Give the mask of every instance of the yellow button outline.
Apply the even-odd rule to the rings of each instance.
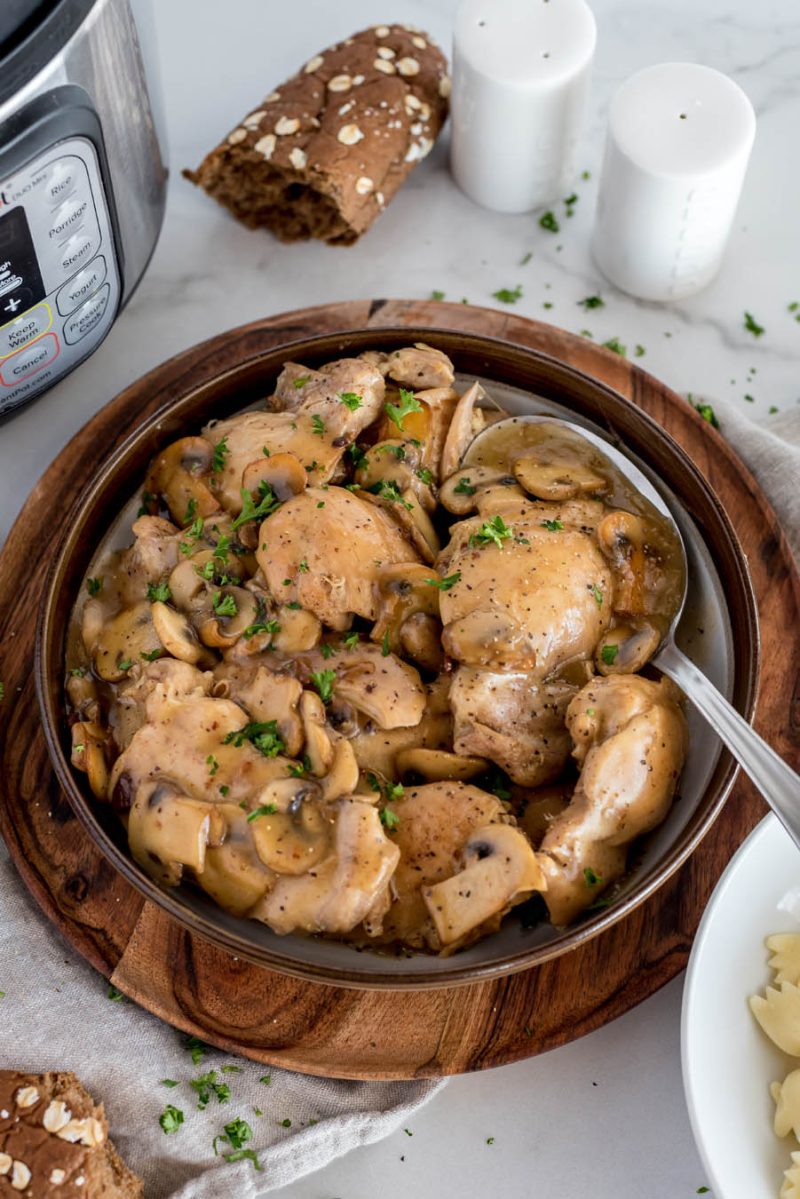
[[[0,355],[0,363],[4,361],[20,351],[29,347],[50,331],[53,325],[53,313],[50,304],[46,301],[41,301],[24,312],[14,317],[4,325],[0,327],[0,333],[9,325],[24,318],[30,313],[42,308],[46,309],[48,314],[49,320],[47,326],[39,332],[31,339],[5,354]]]

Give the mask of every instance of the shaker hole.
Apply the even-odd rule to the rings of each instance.
[[[679,115],[679,119],[684,120],[688,119],[687,118],[687,114],[685,113],[680,113]]]

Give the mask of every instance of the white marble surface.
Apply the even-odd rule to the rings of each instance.
[[[646,348],[642,364],[680,391],[731,398],[760,420],[800,402],[800,326],[785,309],[800,296],[800,175],[796,150],[800,113],[800,9],[790,0],[594,0],[599,36],[596,78],[582,162],[593,178],[577,181],[575,213],[554,235],[539,228],[535,217],[491,215],[473,206],[452,185],[443,143],[418,170],[370,234],[354,249],[283,245],[241,228],[179,177],[266,92],[319,48],[367,24],[390,18],[418,23],[448,46],[455,0],[397,0],[379,6],[366,0],[296,0],[279,5],[272,0],[162,0],[156,4],[173,174],[165,229],[148,275],[102,348],[79,371],[0,428],[0,537],[5,534],[29,490],[52,457],[89,416],[129,382],[166,357],[224,328],[294,306],[362,296],[428,296],[433,289],[491,306],[494,289],[524,286],[516,311],[564,326]],[[523,1064],[453,1081],[417,1119],[411,1132],[361,1151],[280,1192],[288,1199],[398,1199],[412,1192],[424,1199],[589,1195],[594,1199],[681,1199],[705,1183],[683,1103],[679,1061],[680,980],[627,1016],[583,1041]],[[733,75],[752,98],[760,121],[755,149],[725,266],[713,286],[691,300],[671,307],[635,303],[603,284],[587,253],[607,98],[616,84],[640,66],[670,59],[701,60]],[[767,332],[757,340],[743,328],[743,311],[750,310]],[[607,306],[587,314],[576,302],[600,290]]]

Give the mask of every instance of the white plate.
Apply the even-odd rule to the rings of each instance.
[[[717,885],[701,922],[690,959],[684,991],[682,1018],[682,1063],[685,1092],[692,1126],[714,1199],[776,1199],[793,1149],[798,1148],[792,1137],[779,1141],[772,1132],[773,1103],[769,1093],[769,1082],[781,1079],[800,1063],[779,1051],[761,1031],[748,1008],[747,998],[772,980],[764,939],[773,932],[800,932],[798,920],[777,907],[783,896],[800,885],[800,852],[774,815],[767,816],[738,850]]]

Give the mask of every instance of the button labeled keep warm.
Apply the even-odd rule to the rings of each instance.
[[[5,357],[24,347],[49,329],[52,322],[52,313],[48,304],[44,303],[33,308],[4,325],[0,330],[0,359]]]
[[[48,333],[26,349],[19,351],[3,361],[0,365],[0,382],[4,387],[11,388],[33,375],[53,361],[58,356],[60,348],[57,337],[52,333]]]
[[[65,284],[59,292],[57,298],[58,311],[62,316],[66,316],[96,291],[102,285],[105,280],[107,272],[106,262],[104,256],[100,255]]]
[[[108,305],[110,293],[109,283],[106,283],[99,292],[85,303],[64,323],[64,339],[69,344],[74,344],[93,331],[100,323],[104,316]]]

